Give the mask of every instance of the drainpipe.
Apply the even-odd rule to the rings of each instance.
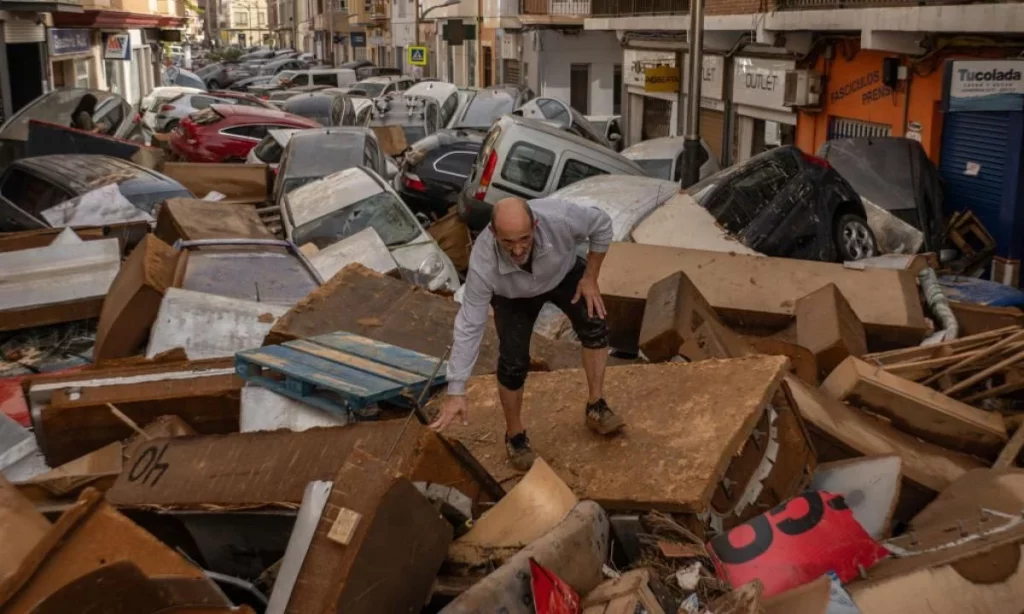
[[[684,170],[682,184],[684,188],[694,184],[699,180],[700,154],[701,149],[699,127],[699,118],[702,78],[702,67],[704,28],[704,0],[690,0],[690,25],[687,37],[689,41],[689,80],[684,147]]]

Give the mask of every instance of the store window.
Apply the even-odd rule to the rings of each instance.
[[[262,27],[266,25],[266,13],[263,11],[259,11],[257,15],[257,24]]]

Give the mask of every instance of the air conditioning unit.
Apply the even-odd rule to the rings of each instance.
[[[811,107],[818,107],[822,86],[822,78],[820,73],[812,70],[790,70],[785,73],[784,105],[788,106]]]

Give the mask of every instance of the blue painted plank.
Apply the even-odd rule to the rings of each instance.
[[[427,378],[433,373],[440,357],[433,357],[417,352],[344,332],[336,332],[309,338],[309,340],[322,345],[380,363],[393,366],[409,372],[415,373]],[[440,383],[444,383],[445,367],[443,364],[434,381]]]
[[[241,352],[238,357],[265,366],[299,380],[309,382],[326,389],[346,396],[361,407],[374,402],[391,399],[399,396],[404,392],[413,393],[421,389],[422,385],[410,386],[377,377],[355,369],[300,352],[285,346],[268,346],[257,350]]]
[[[337,403],[328,398],[317,396],[306,396],[292,392],[285,383],[261,376],[255,376],[246,379],[261,386],[281,395],[339,416],[347,420],[352,418],[352,415],[348,408]]]
[[[422,375],[402,370],[402,369],[351,354],[304,339],[284,343],[283,346],[294,350],[358,370],[374,376],[404,385],[412,385],[422,383],[425,379]]]

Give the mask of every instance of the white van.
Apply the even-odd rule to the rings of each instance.
[[[553,126],[548,122],[511,115],[506,115],[498,120],[488,133],[458,202],[457,209],[462,220],[474,231],[482,230],[489,222],[493,205],[503,198],[515,196],[528,200],[542,197],[582,179],[603,174],[648,176],[639,165],[608,148]]]

